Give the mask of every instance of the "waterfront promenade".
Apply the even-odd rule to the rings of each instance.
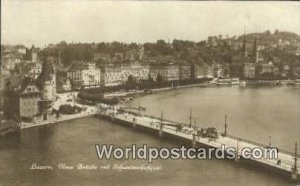
[[[177,89],[189,88],[194,87],[212,87],[216,86],[215,84],[211,83],[195,83],[197,84],[182,85],[174,87],[171,86],[171,87],[156,88],[150,89],[152,93],[155,93],[163,91],[167,91]],[[117,97],[132,96],[136,95],[145,94],[145,90],[132,90],[130,91],[125,92],[121,92],[105,93],[104,96],[106,98]]]
[[[72,120],[81,118],[88,117],[95,115],[97,113],[97,109],[93,107],[87,107],[86,111],[81,112],[76,114],[68,115],[63,115],[61,114],[57,119],[55,116],[51,117],[47,120],[43,121],[38,121],[29,123],[25,122],[22,122],[18,125],[20,125],[20,129],[24,129],[29,128],[41,126],[45,125],[58,123],[60,122]]]
[[[19,125],[20,129],[24,129],[34,127],[41,126],[49,124],[53,124],[61,122],[66,121],[77,119],[85,117],[89,117],[94,115],[97,113],[97,109],[95,106],[85,105],[80,104],[75,102],[75,99],[78,93],[79,92],[72,92],[70,93],[62,93],[58,95],[58,99],[54,102],[53,107],[54,108],[58,110],[61,105],[68,104],[82,108],[84,108],[84,110],[80,112],[81,113],[66,115],[68,114],[60,114],[59,117],[56,117],[55,114],[48,116],[50,117],[46,120],[36,120],[38,121],[28,123],[23,121],[19,123]],[[69,100],[73,100],[71,102],[67,101]]]
[[[130,125],[134,128],[138,126],[139,127],[149,129],[157,132],[157,134],[162,135],[165,133],[172,136],[186,140],[190,141],[192,145],[192,143],[205,145],[210,147],[219,148],[223,145],[227,148],[232,147],[237,149],[237,154],[239,158],[241,155],[241,149],[246,147],[251,149],[258,148],[263,148],[268,146],[266,145],[258,144],[254,142],[250,142],[245,140],[229,136],[218,135],[218,138],[213,139],[199,136],[195,134],[196,130],[192,128],[188,128],[186,124],[181,124],[185,126],[181,130],[177,130],[175,126],[179,123],[155,117],[124,112],[121,113],[117,111],[117,108],[111,108],[100,104],[99,115],[105,116],[121,124],[125,124]],[[297,167],[297,171],[293,171],[295,157],[294,157],[293,153],[288,153],[284,151],[279,150],[278,159],[257,159],[251,158],[255,162],[280,171],[291,174],[294,180],[297,176],[299,180],[300,168],[299,170],[300,164],[298,160]],[[277,162],[280,160],[280,163]]]

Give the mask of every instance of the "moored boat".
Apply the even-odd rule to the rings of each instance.
[[[243,87],[245,87],[247,85],[246,81],[240,81],[240,84],[239,85]]]
[[[294,85],[295,81],[290,79],[286,80],[282,80],[281,83],[283,85]]]
[[[231,81],[232,85],[240,85],[240,81],[239,78],[232,78]]]
[[[296,86],[300,86],[300,79],[295,79],[294,83]]]
[[[216,82],[217,85],[222,86],[227,86],[240,85],[240,81],[239,78],[227,78],[225,79],[218,79]]]

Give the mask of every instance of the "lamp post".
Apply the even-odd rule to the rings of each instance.
[[[163,111],[161,111],[161,116],[160,121],[161,119],[160,123],[161,121],[160,125],[159,130],[159,137],[162,137],[163,133],[162,128],[163,130]]]
[[[228,135],[227,134],[227,126],[228,128],[227,120],[227,115],[225,115],[225,119],[224,128],[224,136]]]
[[[293,180],[297,180],[298,179],[298,175],[297,160],[297,141],[295,144],[295,149],[294,160],[294,164],[292,168],[292,178]]]
[[[192,108],[190,108],[190,114],[189,118],[190,120],[189,127],[192,128]]]

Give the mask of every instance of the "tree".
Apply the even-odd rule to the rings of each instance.
[[[159,83],[163,81],[163,78],[159,72],[157,75],[156,81]]]
[[[66,48],[68,45],[66,41],[61,41],[58,45],[59,48]]]
[[[109,53],[110,51],[110,50],[106,43],[102,42],[98,44],[97,45],[97,52],[100,53]]]
[[[71,115],[71,114],[75,114],[81,112],[82,110],[82,108],[76,106],[72,106],[69,104],[65,105],[61,105],[59,108],[59,113]]]
[[[123,43],[117,42],[113,42],[111,46],[112,53],[120,52],[124,52],[124,48],[122,44]]]
[[[130,43],[128,47],[131,49],[137,49],[138,47],[137,43]]]
[[[135,89],[137,86],[137,82],[136,78],[132,75],[131,74],[128,78],[128,79],[126,83],[126,87],[129,89]]]
[[[153,77],[152,79],[150,72],[148,75],[148,81],[154,82],[153,81]]]
[[[263,33],[266,34],[268,36],[272,35],[271,34],[270,30],[268,30]]]

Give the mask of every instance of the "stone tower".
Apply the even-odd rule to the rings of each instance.
[[[54,69],[52,63],[48,61],[49,62],[44,62],[42,67],[42,71],[39,77],[39,86],[42,91],[42,99],[45,100],[50,100],[54,101],[56,97],[56,74]]]
[[[31,50],[31,60],[34,64],[35,63],[38,61],[38,52],[36,48],[35,49],[34,45],[32,45]]]

